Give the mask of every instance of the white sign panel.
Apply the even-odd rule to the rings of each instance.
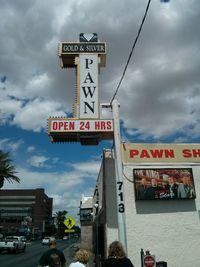
[[[199,163],[200,161],[200,145],[198,144],[130,144],[126,143],[121,146],[122,156],[124,164],[125,163],[133,163],[131,164],[140,163],[174,163],[174,162],[178,163],[178,162],[182,163],[186,162]]]
[[[80,74],[80,82],[79,86],[80,92],[80,111],[79,118],[94,118],[98,119],[99,117],[99,103],[98,82],[98,54],[93,55],[89,54],[84,54],[79,56],[80,60],[80,64],[79,68]]]
[[[54,132],[113,132],[113,121],[111,120],[74,120],[60,119],[57,119],[53,120],[49,120],[49,132],[53,133]]]

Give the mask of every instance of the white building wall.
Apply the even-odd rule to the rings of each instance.
[[[144,251],[149,250],[151,254],[156,256],[156,261],[166,261],[169,267],[195,267],[200,266],[200,255],[199,251],[200,245],[200,222],[199,218],[200,202],[200,166],[195,165],[189,166],[184,165],[184,167],[193,168],[193,173],[196,192],[196,200],[164,200],[142,201],[135,201],[134,183],[127,181],[133,179],[133,165],[124,167],[124,174],[128,179],[124,178],[124,191],[126,215],[127,247],[127,253],[130,258],[136,267],[142,266],[141,265],[140,251],[142,247]],[[139,168],[149,168],[149,166],[144,166],[140,165]],[[174,166],[174,168],[181,166]]]

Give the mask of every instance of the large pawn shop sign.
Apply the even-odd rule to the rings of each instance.
[[[113,119],[105,120],[100,118],[99,92],[98,83],[98,76],[100,67],[105,67],[106,61],[106,47],[105,43],[98,42],[97,34],[80,34],[79,42],[63,42],[59,43],[59,56],[61,60],[61,68],[76,68],[77,72],[77,79],[76,98],[74,106],[74,117],[69,119],[67,118],[52,117],[48,119],[48,133],[52,142],[80,142],[84,145],[96,145],[102,140],[108,140],[113,138]]]

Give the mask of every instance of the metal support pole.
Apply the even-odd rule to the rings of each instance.
[[[143,249],[141,247],[140,255],[141,253],[141,267],[143,267],[143,263],[144,253]]]
[[[126,229],[125,218],[125,207],[124,203],[123,182],[123,175],[122,168],[121,149],[120,133],[119,112],[119,104],[117,100],[113,100],[112,105],[113,118],[114,128],[114,145],[115,161],[116,181],[117,204],[118,224],[118,234],[119,240],[123,245],[126,252],[127,250]]]

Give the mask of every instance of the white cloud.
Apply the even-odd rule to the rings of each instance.
[[[16,113],[14,118],[12,122],[13,125],[16,125],[23,129],[32,130],[37,132],[41,130],[41,129],[45,129],[47,125],[47,119],[51,116],[65,116],[65,114],[61,109],[60,111],[61,105],[55,102],[51,101],[47,101],[43,99],[34,99],[34,100],[27,103],[20,111],[20,112]]]
[[[34,151],[35,149],[35,147],[34,146],[30,146],[27,148],[27,152],[29,152],[29,153]]]
[[[48,158],[43,156],[34,156],[30,157],[27,161],[29,164],[35,167],[44,167],[46,162],[48,161]]]
[[[111,98],[121,76],[132,45],[140,24],[145,8],[145,3],[127,0],[126,4],[114,1],[100,1],[89,1],[85,2],[79,1],[61,1],[57,2],[52,0],[51,3],[35,1],[31,4],[24,1],[20,3],[5,3],[1,5],[0,18],[1,26],[0,31],[2,38],[1,46],[2,56],[0,66],[8,78],[4,86],[3,100],[0,106],[2,114],[0,124],[9,121],[23,129],[38,131],[46,127],[46,120],[48,116],[65,116],[66,112],[72,111],[75,92],[74,88],[76,81],[74,71],[69,69],[65,70],[60,69],[57,54],[57,42],[65,40],[76,41],[80,32],[97,32],[101,40],[107,42],[108,49],[107,58],[107,67],[100,72],[100,97],[108,102]],[[199,37],[196,33],[199,19],[199,6],[193,1],[172,1],[168,4],[163,4],[155,0],[151,5],[140,37],[117,97],[121,103],[120,115],[124,122],[124,126],[128,128],[129,133],[137,127],[137,133],[147,135],[164,136],[176,132],[176,124],[180,130],[190,124],[191,118],[190,114],[192,111],[195,122],[199,115],[199,111],[190,106],[183,110],[180,103],[186,103],[186,98],[192,97],[190,91],[195,88],[200,88],[199,67],[200,60],[198,51]],[[7,46],[9,42],[9,50],[16,51],[10,59]],[[16,25],[21,29],[19,34],[15,32]],[[170,99],[166,98],[166,94],[171,95]],[[23,13],[25,17],[19,15]]]
[[[28,82],[25,89],[27,90],[27,96],[28,94],[33,95],[41,95],[45,93],[43,92],[47,92],[47,94],[50,87],[51,81],[51,80],[47,73],[43,73],[43,74],[36,75],[31,78]]]
[[[6,152],[15,153],[20,147],[24,142],[22,139],[14,140],[6,138],[7,139],[0,139],[0,149]]]
[[[0,82],[0,125],[15,126],[19,129],[38,132],[46,128],[48,116],[63,116],[72,111],[75,95],[76,78],[74,69],[60,69],[60,60],[57,55],[57,46],[59,41],[78,41],[80,32],[97,32],[101,41],[107,43],[107,66],[101,69],[99,77],[99,93],[101,102],[107,103],[111,100],[122,74],[146,8],[146,1],[126,0],[127,1],[110,0],[94,1],[54,0],[32,1],[23,0],[19,1],[2,1],[0,12],[0,34],[1,38],[0,47],[0,75],[6,77],[5,83]],[[125,129],[121,134],[130,133],[129,140],[146,140],[150,137],[155,141],[165,137],[174,136],[174,140],[187,142],[200,137],[199,121],[200,113],[199,103],[200,99],[200,56],[199,49],[200,37],[199,33],[200,9],[199,1],[177,0],[164,5],[158,0],[152,2],[142,31],[120,88],[116,97],[120,103],[120,118]],[[20,185],[8,185],[19,187],[44,187],[48,193],[55,196],[57,205],[67,206],[66,199],[75,197],[75,203],[78,199],[77,192],[92,192],[92,188],[85,184],[90,179],[93,183],[96,178],[100,164],[94,160],[82,162],[77,158],[78,162],[65,167],[71,171],[61,172],[32,172],[22,168],[20,174],[23,179]],[[49,168],[49,164],[58,164],[59,160],[57,156],[46,155],[29,159],[30,163],[37,167]],[[22,143],[19,139],[1,138],[0,147],[18,151]],[[35,153],[32,145],[24,150]],[[110,112],[104,111],[110,117]],[[69,191],[69,195],[64,194]]]
[[[96,176],[100,168],[100,161],[96,161],[98,160],[94,161],[82,162],[78,162],[74,164],[73,163],[73,168],[78,172],[86,174],[84,173],[86,173],[95,177],[96,180]]]
[[[18,176],[21,180],[19,184],[15,183],[11,184],[6,181],[4,185],[4,189],[27,189],[44,188],[47,195],[54,198],[54,210],[60,210],[64,209],[69,210],[74,210],[78,211],[79,203],[80,205],[81,196],[84,192],[84,195],[93,194],[93,187],[88,188],[87,183],[88,171],[83,169],[81,173],[80,170],[74,170],[72,164],[72,170],[60,173],[60,172],[44,172],[31,171],[31,170],[18,167]],[[32,157],[30,160],[32,165],[37,167],[42,165],[46,163],[47,158],[43,157]]]

